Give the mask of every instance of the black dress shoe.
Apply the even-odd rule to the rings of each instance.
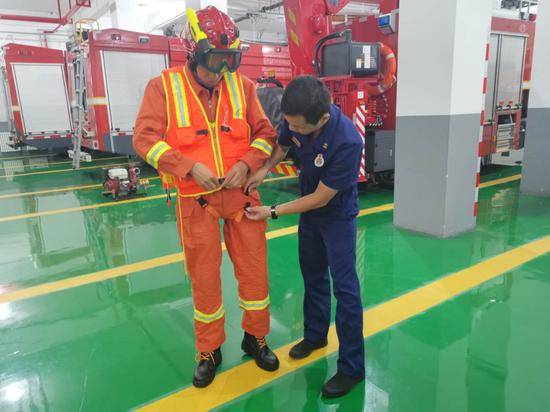
[[[207,387],[213,380],[215,376],[217,367],[221,364],[222,360],[222,356],[220,347],[212,352],[202,352],[198,353],[197,358],[198,363],[195,369],[193,380],[193,384],[195,387],[202,388]]]
[[[276,355],[269,348],[264,337],[255,337],[245,332],[241,347],[244,352],[254,358],[256,365],[262,369],[268,371],[276,371],[279,367],[279,361]]]
[[[322,389],[322,395],[327,398],[334,398],[342,396],[348,393],[354,387],[364,379],[363,377],[359,378],[355,378],[340,372],[337,372],[330,380],[325,383]]]
[[[289,356],[294,359],[301,359],[305,358],[311,354],[314,350],[322,348],[327,346],[328,342],[326,338],[325,339],[317,342],[311,342],[304,339],[292,347],[289,352]]]

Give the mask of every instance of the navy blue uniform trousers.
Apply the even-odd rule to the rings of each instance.
[[[301,215],[299,226],[299,259],[305,287],[304,306],[304,340],[315,342],[326,338],[330,326],[331,310],[331,293],[329,269],[337,302],[335,322],[339,343],[338,371],[354,377],[364,377],[365,371],[364,360],[363,311],[360,293],[360,286],[356,270],[356,218],[347,219]]]

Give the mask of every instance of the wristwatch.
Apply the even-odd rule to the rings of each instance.
[[[274,220],[278,219],[279,216],[278,215],[276,211],[276,205],[272,205],[270,208],[271,218]]]

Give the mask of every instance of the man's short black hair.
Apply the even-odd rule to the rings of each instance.
[[[328,113],[330,109],[331,99],[330,93],[326,85],[316,78],[312,76],[299,76],[292,80],[286,88],[282,98],[281,107],[283,114],[293,116],[297,116],[302,115],[309,124],[316,125],[324,114]]]

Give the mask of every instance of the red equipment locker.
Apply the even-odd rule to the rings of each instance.
[[[65,52],[58,50],[10,43],[3,46],[5,77],[9,92],[6,97],[12,127],[10,139],[13,144],[26,144],[42,149],[70,147],[72,135],[72,121],[67,84],[68,78],[65,63]]]
[[[133,128],[146,85],[150,79],[159,75],[165,68],[169,67],[169,45],[167,37],[113,29],[89,32],[89,38],[72,50],[69,57],[73,66],[72,73],[72,95],[76,96],[78,66],[77,61],[81,60],[84,73],[86,94],[87,98],[84,104],[84,114],[82,147],[100,151],[131,155],[135,154],[132,145]]]
[[[132,145],[133,127],[146,84],[152,78],[160,75],[163,69],[185,64],[187,60],[187,52],[181,39],[113,29],[98,31],[90,31],[88,39],[79,44],[73,46],[68,54],[68,64],[71,78],[70,89],[76,119],[78,114],[77,93],[77,75],[79,63],[83,68],[84,85],[88,99],[82,104],[84,113],[82,146],[89,149],[128,155],[135,154]],[[243,73],[254,80],[258,77],[274,76],[284,84],[290,82],[291,75],[288,50],[285,46],[252,44],[245,44],[243,54]]]
[[[535,30],[535,21],[505,19],[494,17],[492,23],[486,99],[484,110],[483,138],[480,148],[480,156],[486,156],[496,153],[506,152],[523,148],[523,141],[519,138],[522,127],[522,118],[526,113],[527,99],[530,82]]]

